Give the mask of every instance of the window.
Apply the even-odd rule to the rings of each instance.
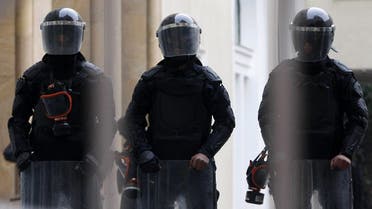
[[[256,32],[256,25],[257,27],[256,18],[256,0],[236,0],[235,23],[235,39],[236,45],[247,48],[253,49],[255,48]]]

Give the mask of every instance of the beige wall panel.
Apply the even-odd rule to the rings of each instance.
[[[104,59],[106,69],[104,71],[114,78],[116,72],[120,72],[121,62],[121,48],[122,36],[121,38],[122,31],[121,20],[122,16],[121,11],[121,0],[106,0],[104,7],[104,22],[104,28],[101,29],[104,31],[104,50],[103,48],[105,54]]]
[[[33,2],[29,0],[17,0],[16,3],[16,61],[17,59],[16,66],[16,77],[20,77],[23,72],[33,64],[33,31],[38,31],[38,28],[34,29],[33,26]]]
[[[123,0],[122,9],[122,64],[122,76],[123,84],[122,88],[123,90],[122,94],[123,102],[123,114],[126,109],[129,102],[135,85],[139,79],[141,74],[147,69],[147,36],[146,17],[147,13],[146,6],[146,0]]]
[[[122,53],[121,43],[122,35],[121,37],[122,30],[121,21],[121,4],[122,4],[121,0],[106,0],[104,7],[104,26],[104,61],[105,73],[111,77],[113,83],[114,97],[116,109],[116,115],[119,116],[121,115],[121,94],[122,88],[121,51]],[[120,200],[119,195],[117,191],[116,178],[116,169],[113,169],[109,176],[106,179],[104,186],[105,208],[119,208]],[[121,150],[121,137],[117,134],[114,140],[113,147],[116,150]]]
[[[105,1],[99,0],[91,0],[90,14],[92,14],[90,17],[90,25],[87,26],[90,27],[91,33],[91,37],[90,44],[91,50],[90,54],[91,58],[90,61],[91,61],[95,64],[104,69],[104,7]]]
[[[149,2],[148,0],[147,11],[147,62],[148,68],[149,68],[157,64],[160,59],[162,59],[162,55],[159,49],[158,45],[158,41],[155,34],[156,34],[157,29],[162,18],[161,11],[161,0],[150,0]]]
[[[0,3],[0,47],[2,51],[0,54],[1,71],[0,69],[0,107],[1,111],[0,118],[0,151],[2,152],[5,146],[9,144],[9,138],[7,128],[7,121],[11,114],[11,109],[14,92],[15,80],[15,9],[15,1],[11,0],[2,0]],[[14,165],[5,161],[3,157],[0,157],[0,198],[10,198],[14,193],[14,182],[15,172]]]
[[[44,54],[44,52],[42,44],[42,40],[41,36],[40,25],[42,22],[44,18],[50,11],[52,7],[52,1],[50,0],[33,0],[33,28],[32,26],[33,32],[33,62],[37,62],[41,60],[41,59]]]
[[[121,0],[108,0],[105,5],[104,12],[105,10],[104,38],[105,42],[104,49],[104,53],[105,72],[112,78],[114,90],[114,95],[116,110],[116,115],[121,115],[121,106],[122,76],[122,72],[121,68],[122,64],[122,43],[122,25]]]
[[[52,4],[52,8],[54,9],[64,7],[69,7],[75,10],[79,13],[82,18],[85,23],[86,21],[86,26],[84,34],[84,41],[82,45],[81,51],[85,57],[89,60],[90,60],[91,42],[91,32],[90,11],[90,0],[53,0]]]

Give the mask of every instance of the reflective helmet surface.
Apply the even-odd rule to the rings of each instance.
[[[162,21],[158,29],[156,34],[158,38],[159,42],[159,46],[161,50],[164,57],[173,57],[189,55],[196,55],[198,51],[200,42],[200,37],[201,29],[192,17],[186,14],[182,13],[177,13],[168,16]]]
[[[62,8],[51,11],[47,14],[40,26],[42,34],[43,45],[44,49],[47,54],[56,55],[69,55],[78,53],[80,51],[83,39],[83,35],[85,27],[85,23],[80,16],[76,11],[70,8]]]
[[[308,62],[315,62],[319,61],[324,60],[327,56],[331,47],[334,37],[335,27],[333,24],[333,20],[327,12],[320,8],[314,7],[310,7],[312,8],[304,9],[297,13],[290,26],[292,33],[292,39],[295,49],[297,53],[297,59],[301,61]]]

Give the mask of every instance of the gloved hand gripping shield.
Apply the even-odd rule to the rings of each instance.
[[[49,85],[47,89],[43,93],[40,97],[43,103],[46,110],[46,116],[51,119],[52,119],[56,122],[53,127],[53,131],[55,136],[69,135],[71,132],[69,124],[67,122],[67,115],[71,112],[72,108],[72,98],[65,86],[62,82],[57,81]]]

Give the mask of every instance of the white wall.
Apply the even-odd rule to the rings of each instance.
[[[246,0],[254,6],[255,11],[248,14],[244,14],[245,18],[255,19],[257,23],[253,26],[249,25],[250,33],[256,33],[248,37],[255,40],[246,41],[246,43],[254,43],[247,49],[236,46],[234,52],[234,72],[235,76],[234,85],[234,106],[237,117],[237,126],[233,143],[233,175],[234,183],[233,192],[234,190],[233,208],[236,209],[274,208],[272,197],[268,193],[268,189],[264,189],[265,195],[264,205],[257,205],[247,204],[244,200],[247,189],[247,184],[245,178],[245,173],[250,160],[254,159],[263,148],[264,146],[259,127],[257,117],[263,89],[268,77],[269,72],[282,60],[293,57],[294,53],[292,49],[289,28],[289,24],[294,15],[299,9],[303,8],[303,0]],[[248,21],[246,24],[253,24]]]
[[[244,18],[255,20],[254,24],[247,22],[249,25],[241,25],[242,28],[246,27],[250,29],[249,33],[254,33],[254,35],[248,36],[252,39],[246,43],[254,43],[246,48],[238,46],[234,46],[234,72],[235,76],[234,85],[234,107],[237,117],[237,126],[233,143],[233,162],[234,166],[233,171],[234,193],[233,208],[237,209],[250,208],[268,208],[272,205],[270,196],[267,189],[265,191],[265,198],[264,205],[261,206],[245,203],[245,193],[248,188],[246,181],[246,170],[249,164],[249,160],[254,159],[264,146],[257,119],[257,115],[259,104],[261,100],[262,91],[272,64],[272,59],[276,54],[276,14],[276,2],[267,0],[249,0],[250,4],[244,6],[254,6],[254,8],[248,9],[243,9],[240,11],[256,11],[246,14],[242,14]]]

